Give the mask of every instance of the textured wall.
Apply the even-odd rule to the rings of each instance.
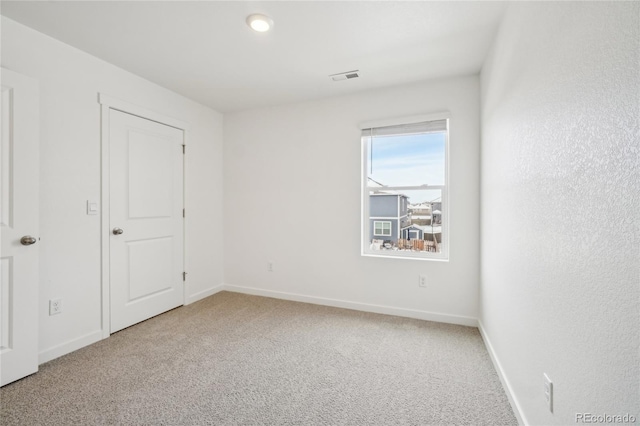
[[[532,424],[575,424],[575,413],[639,414],[639,291],[640,277],[639,202],[640,182],[638,121],[640,112],[639,25],[640,3],[602,2],[513,3],[507,12],[492,51],[482,71],[482,155],[481,322],[499,360],[526,421]],[[548,413],[543,397],[543,371],[549,374],[555,385],[555,413]]]

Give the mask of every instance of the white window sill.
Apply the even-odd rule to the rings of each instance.
[[[415,253],[415,254],[404,252],[398,252],[388,251],[368,251],[360,253],[364,257],[368,257],[387,258],[394,259],[417,260],[421,260],[441,262],[448,262],[449,258],[444,254],[441,253],[428,255]]]

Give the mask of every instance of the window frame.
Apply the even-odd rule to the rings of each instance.
[[[392,223],[391,221],[381,220],[374,220],[373,223],[373,236],[382,236],[382,237],[386,236],[390,237],[392,234]],[[376,234],[376,224],[388,225],[388,234],[384,234],[385,230],[383,225],[381,229],[383,233],[381,234]]]
[[[375,233],[375,228],[370,227],[373,218],[369,216],[370,208],[369,201],[371,189],[380,189],[380,187],[368,187],[368,173],[369,157],[368,142],[370,138],[361,133],[361,256],[374,257],[437,261],[449,261],[450,245],[450,219],[449,212],[450,208],[449,189],[451,185],[450,174],[450,152],[449,148],[451,129],[451,114],[447,112],[431,114],[372,121],[361,123],[360,128],[362,130],[373,128],[412,124],[431,121],[447,120],[445,139],[445,155],[444,164],[445,170],[444,185],[398,186],[389,186],[383,188],[392,191],[418,190],[439,189],[441,193],[441,225],[442,233],[441,242],[443,248],[441,253],[425,252],[395,251],[386,251],[373,250],[371,242]]]

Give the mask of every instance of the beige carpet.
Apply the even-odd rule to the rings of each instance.
[[[516,421],[477,329],[231,293],[223,292],[191,305],[174,310],[119,332],[107,339],[43,365],[38,373],[0,389],[0,424],[5,425],[83,425],[106,424],[131,425],[331,425],[517,425]]]

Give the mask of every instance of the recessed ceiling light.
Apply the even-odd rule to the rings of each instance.
[[[254,30],[258,32],[265,32],[269,30],[273,25],[273,20],[269,17],[265,15],[259,14],[253,14],[248,16],[246,21],[249,26]]]

